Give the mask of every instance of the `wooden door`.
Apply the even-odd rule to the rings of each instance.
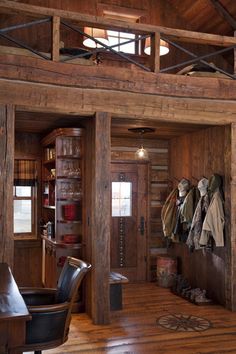
[[[130,282],[145,281],[147,278],[147,268],[146,264],[147,254],[147,225],[148,187],[148,163],[123,163],[115,162],[111,164],[111,191],[111,249],[110,258],[112,271],[118,272],[128,277]]]

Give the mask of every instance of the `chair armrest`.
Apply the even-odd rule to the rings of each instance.
[[[55,293],[57,289],[55,288],[45,288],[29,287],[19,287],[20,292],[21,294],[38,293],[43,293],[41,294],[50,293]]]
[[[55,299],[56,289],[50,288],[37,288],[23,287],[25,288],[20,288],[20,292],[27,306],[32,306],[42,305],[53,304],[55,303]]]
[[[52,345],[45,348],[44,344],[53,344],[58,343],[62,344],[67,338],[68,334],[68,330],[70,321],[67,322],[68,315],[70,303],[65,302],[64,303],[58,304],[38,306],[27,306],[32,319],[26,323],[26,343],[30,346],[26,349],[32,348],[32,350],[44,348],[48,349],[52,347]]]
[[[63,311],[68,310],[70,304],[68,303],[70,302],[63,302],[65,303],[57,304],[48,305],[36,306],[28,306],[28,309],[31,315],[32,314],[37,313],[37,314],[46,313],[59,312]]]

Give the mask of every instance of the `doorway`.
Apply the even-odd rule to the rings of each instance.
[[[148,178],[149,164],[146,162],[112,162],[111,166],[111,243],[110,254],[111,270],[120,273],[128,278],[130,282],[139,282],[147,280],[147,239],[148,231],[147,227],[148,209]]]

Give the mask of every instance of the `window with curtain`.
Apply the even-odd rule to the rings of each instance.
[[[13,189],[14,211],[14,239],[20,239],[25,238],[29,239],[33,238],[37,238],[36,227],[36,212],[37,180],[37,160],[16,159],[14,165],[14,184]]]

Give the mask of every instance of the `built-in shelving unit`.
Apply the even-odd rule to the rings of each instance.
[[[68,255],[83,258],[85,248],[84,225],[84,214],[83,210],[84,204],[84,130],[81,128],[61,128],[53,131],[42,140],[43,151],[42,182],[43,180],[42,201],[43,208],[42,213],[45,226],[42,233],[43,245],[43,282],[46,287],[55,287],[60,273],[65,260]]]

